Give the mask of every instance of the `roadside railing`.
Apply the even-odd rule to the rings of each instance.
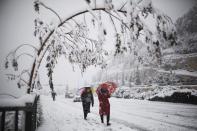
[[[22,106],[1,106],[0,104],[1,121],[1,126],[0,124],[1,131],[6,131],[6,115],[7,117],[6,112],[14,112],[14,131],[19,131],[19,116],[19,111],[23,111],[25,115],[25,119],[21,119],[23,122],[24,120],[24,125],[23,129],[20,129],[20,130],[31,131],[35,131],[38,125],[37,122],[37,108],[39,97],[40,96],[35,96],[34,101],[32,102],[28,102],[24,104],[26,105]]]

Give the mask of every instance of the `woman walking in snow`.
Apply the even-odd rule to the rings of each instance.
[[[110,98],[110,96],[109,91],[105,88],[101,88],[98,93],[99,105],[99,112],[101,120],[101,123],[104,123],[103,119],[105,114],[107,117],[107,126],[112,125],[109,123],[110,117],[110,104],[108,98]]]
[[[82,92],[81,97],[83,109],[84,115],[84,119],[87,120],[87,114],[90,113],[90,107],[91,103],[93,108],[94,103],[94,100],[92,92],[90,87],[85,87],[84,91]]]

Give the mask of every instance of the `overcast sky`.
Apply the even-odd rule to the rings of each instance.
[[[33,5],[33,0],[1,0],[0,3],[0,64],[1,62],[0,69],[0,79],[1,87],[6,87],[7,81],[2,77],[5,73],[4,68],[4,59],[7,53],[15,48],[19,45],[23,43],[33,44],[37,46],[37,40],[33,36],[34,26],[33,22],[36,16]],[[173,22],[174,21],[188,11],[194,4],[196,0],[152,0],[155,7],[161,10],[172,18]],[[81,79],[80,71],[73,72],[71,66],[64,62],[63,58],[60,58],[59,62],[55,69],[56,75],[55,82],[59,84],[64,84],[68,83],[72,85],[72,87],[76,87]],[[40,0],[48,3],[48,5],[53,8],[59,13],[62,18],[65,18],[69,15],[78,10],[86,8],[86,4],[85,4],[84,0]],[[87,71],[89,73],[85,74],[87,81],[89,81],[91,75],[95,73],[93,67]],[[42,77],[46,77],[46,72],[44,72],[44,65],[42,65],[43,72],[41,78],[43,83],[47,83],[46,79]],[[52,16],[52,21],[58,20]],[[116,0],[117,3],[121,3],[121,0]],[[44,13],[43,11],[44,15],[50,15],[45,12]],[[87,74],[92,74],[88,77]],[[23,50],[26,48],[22,49]]]

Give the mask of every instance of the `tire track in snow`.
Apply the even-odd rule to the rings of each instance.
[[[188,125],[179,124],[179,123],[170,122],[165,120],[159,119],[153,117],[140,115],[140,113],[137,114],[133,113],[129,113],[122,110],[119,110],[116,108],[113,109],[117,112],[122,112],[124,114],[128,114],[132,116],[135,116],[141,119],[146,119],[144,120],[148,121],[152,120],[153,122],[153,126],[154,128],[154,123],[157,123],[164,126],[163,127],[165,127],[165,125],[171,127],[169,128],[173,128],[173,127],[177,129],[182,128],[180,129],[191,130],[197,130],[197,127],[192,126]],[[138,125],[121,119],[117,118],[112,118],[111,120],[116,122],[119,123],[124,124],[126,126],[131,128],[131,129],[135,128],[133,129],[143,130],[141,131],[149,130],[144,127],[142,127]],[[96,115],[98,115],[98,113],[94,111],[92,112]],[[121,103],[120,101],[115,101],[117,102],[125,105],[125,103]],[[67,102],[71,103],[69,104],[75,106],[69,101]],[[170,104],[172,103],[169,103],[170,105],[174,107],[175,106]],[[159,105],[162,104],[163,106],[163,103],[159,103]],[[181,107],[181,105],[178,105],[178,107]],[[158,107],[162,109],[164,108],[160,107]],[[75,105],[76,107],[79,105]],[[177,110],[175,109],[173,108],[173,110]],[[192,108],[193,109],[196,107]],[[160,114],[163,112],[159,113]],[[167,103],[166,105],[168,105]],[[187,107],[186,109],[188,109]],[[165,115],[164,113],[163,115]],[[162,126],[160,127],[162,128]]]
[[[151,113],[154,113],[159,115],[163,115],[176,116],[181,117],[181,114],[180,116],[176,115],[171,113],[171,111],[174,113],[178,109],[184,112],[197,109],[196,106],[192,105],[181,104],[179,103],[175,105],[174,103],[159,103],[161,102],[155,103],[148,103],[148,107],[149,110],[146,110],[144,109],[148,108],[143,104],[147,104],[147,103],[142,102],[140,101],[139,107],[135,109],[137,110],[139,108],[141,109],[142,107],[142,111],[149,112],[149,111],[150,110]],[[142,114],[138,111],[136,115],[136,113],[126,112],[122,110],[116,108],[120,108],[118,105],[115,109],[117,113],[118,112],[121,112],[125,114],[129,114],[129,115],[138,117],[139,118],[150,120],[157,122],[161,122],[162,124],[171,125],[169,126],[179,127],[191,130],[197,130],[197,127],[193,126],[176,123],[165,120],[160,119],[149,116],[139,115]],[[170,112],[166,112],[166,114],[162,112],[156,112],[151,110],[152,106],[153,107],[155,108],[152,110],[159,109],[163,111],[165,109],[164,106],[168,106],[169,104],[171,108],[168,109]],[[122,102],[122,101],[117,100],[116,102],[115,100],[116,104],[118,103],[122,105],[128,105],[128,102],[127,104]],[[151,104],[162,105],[158,107],[154,107],[156,106]],[[190,116],[189,116],[185,116],[185,118],[194,118]],[[137,104],[133,103],[132,102],[132,106],[134,106]],[[195,120],[197,119],[192,119],[192,121]],[[122,106],[121,108],[124,107],[126,106]],[[190,107],[188,106],[192,106],[192,108]]]
[[[115,124],[120,125],[120,124],[125,126],[132,130],[146,131],[151,129],[149,125],[152,125],[153,128],[157,130],[158,129],[165,129],[167,127],[166,129],[184,130],[197,130],[197,128],[192,126],[183,125],[178,123],[169,122],[165,120],[158,119],[150,116],[146,116],[140,115],[140,112],[136,113],[126,112],[126,110],[120,110],[120,108],[119,106],[115,108],[113,108],[114,111],[120,115],[123,114],[123,116],[134,116],[137,118],[142,119],[142,123],[144,121],[150,121],[147,129],[142,125],[141,127],[141,124],[133,124],[135,123],[127,121],[129,120],[124,120],[122,118],[112,117],[111,120],[112,124],[113,122],[113,129]],[[73,118],[78,117],[75,119],[77,123],[78,121],[86,126],[90,126],[90,129],[92,126],[96,126],[101,127],[100,119],[99,114],[98,116],[98,111],[95,110],[95,108],[91,110],[92,114],[91,112],[89,119],[88,117],[88,121],[83,121],[83,116],[82,107],[81,103],[75,103],[68,99],[59,98],[56,102],[57,102],[57,107],[58,105],[59,109],[64,111],[66,110],[65,107],[68,106],[72,109],[71,110],[78,112],[78,114],[74,114],[72,113],[71,115]],[[106,128],[107,127],[100,129],[102,130],[111,130],[112,128]],[[154,128],[154,124],[155,126],[159,125],[159,128]],[[98,106],[98,103],[96,103],[95,106]],[[125,103],[122,104],[125,105]],[[88,127],[87,130],[89,130]],[[81,115],[80,113],[81,111]],[[119,101],[118,102],[119,104]],[[137,108],[136,109],[137,111]],[[92,115],[94,116],[91,116]],[[92,118],[94,119],[91,119]],[[121,126],[120,127],[121,129]]]
[[[152,120],[158,122],[158,121],[162,123],[174,126],[178,127],[187,128],[185,129],[195,130],[196,131],[197,129],[197,127],[183,125],[181,124],[170,122],[163,120],[155,118],[149,116],[145,116],[141,115],[128,112],[123,111],[119,109],[120,110],[116,109],[115,110],[119,112],[120,112],[134,116],[136,116],[140,118],[143,118],[148,120]]]

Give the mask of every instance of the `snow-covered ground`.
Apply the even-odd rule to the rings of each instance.
[[[52,98],[49,96],[41,96],[41,102],[43,110],[43,121],[42,125],[38,129],[38,131],[135,131],[142,130],[173,131],[182,131],[197,130],[197,106],[188,104],[181,104],[158,102],[154,102],[143,100],[120,99],[116,98],[110,98],[111,108],[111,126],[106,126],[106,124],[100,124],[100,118],[98,112],[98,101],[96,96],[95,99],[95,104],[93,108],[91,106],[91,112],[88,116],[88,119],[86,120],[83,119],[83,115],[81,102],[75,102],[71,99],[66,99],[62,96],[58,96],[56,101],[52,101]]]

